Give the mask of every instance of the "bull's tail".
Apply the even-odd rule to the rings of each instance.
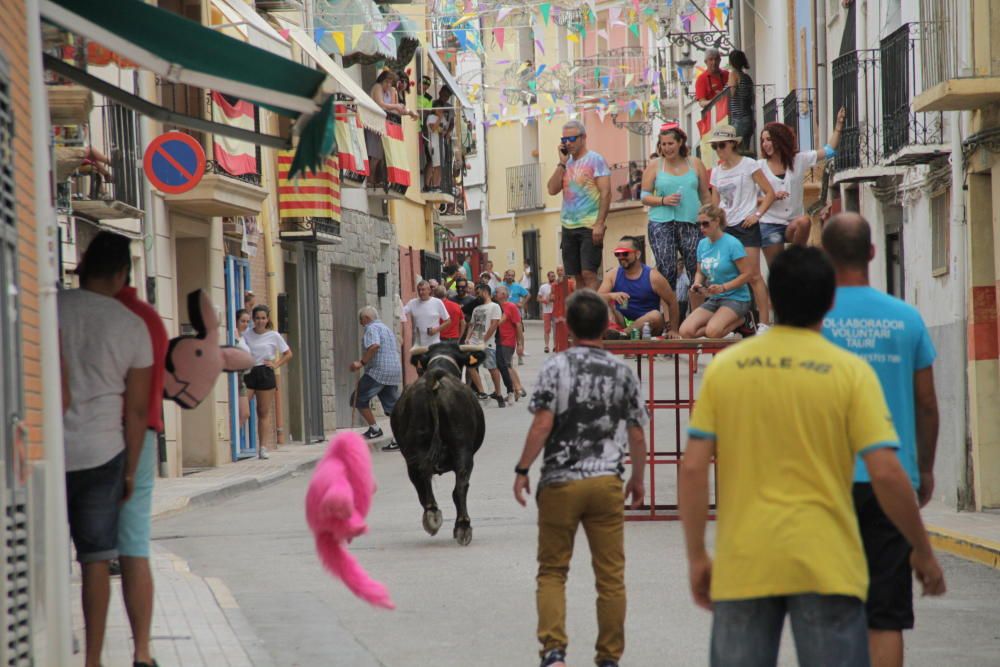
[[[446,453],[446,449],[441,437],[440,430],[440,417],[438,391],[443,374],[432,379],[431,386],[432,393],[431,402],[431,411],[433,427],[429,446],[425,461],[426,468],[425,472],[430,475],[434,474],[439,470],[440,464]]]
[[[316,535],[316,546],[317,552],[323,564],[329,572],[342,581],[348,589],[358,597],[375,606],[393,610],[395,606],[387,590],[383,584],[371,578],[350,553],[330,533],[321,533]]]

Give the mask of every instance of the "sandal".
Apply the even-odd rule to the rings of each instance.
[[[543,654],[540,667],[551,667],[556,666],[565,667],[565,663],[566,655],[564,649],[552,649]]]

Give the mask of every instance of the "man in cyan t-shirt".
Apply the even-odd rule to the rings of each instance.
[[[939,417],[932,368],[936,353],[926,327],[915,307],[869,286],[868,265],[874,255],[869,224],[859,214],[842,212],[826,223],[823,232],[823,246],[837,270],[837,288],[834,306],[825,317],[823,332],[827,339],[868,361],[879,377],[899,438],[898,456],[923,507],[931,498],[934,487],[933,469],[937,442]],[[914,627],[909,543],[886,517],[874,495],[870,475],[860,459],[855,464],[853,494],[871,581],[866,605],[873,667],[903,664],[903,630]]]

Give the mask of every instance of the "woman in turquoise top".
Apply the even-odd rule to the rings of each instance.
[[[694,276],[697,259],[697,245],[701,237],[696,222],[699,207],[710,201],[708,174],[700,159],[689,157],[686,134],[677,126],[665,126],[659,133],[657,151],[660,157],[651,161],[643,174],[641,199],[650,208],[647,234],[657,268],[667,279],[672,289],[676,289],[677,273],[677,255],[679,249],[689,276]]]
[[[685,319],[680,328],[681,338],[723,338],[743,324],[751,306],[750,293],[747,285],[751,277],[751,268],[743,244],[733,236],[724,232],[726,228],[726,215],[723,209],[714,205],[706,205],[699,210],[697,221],[700,230],[704,235],[698,246],[698,267],[689,292],[701,295],[707,299]]]

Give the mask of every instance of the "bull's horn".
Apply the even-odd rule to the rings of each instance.
[[[411,348],[410,353],[411,356],[416,356],[420,355],[425,354],[429,351],[429,348],[425,346],[415,346]]]
[[[460,352],[470,352],[485,351],[485,345],[479,344],[480,345],[464,344],[459,346]]]

